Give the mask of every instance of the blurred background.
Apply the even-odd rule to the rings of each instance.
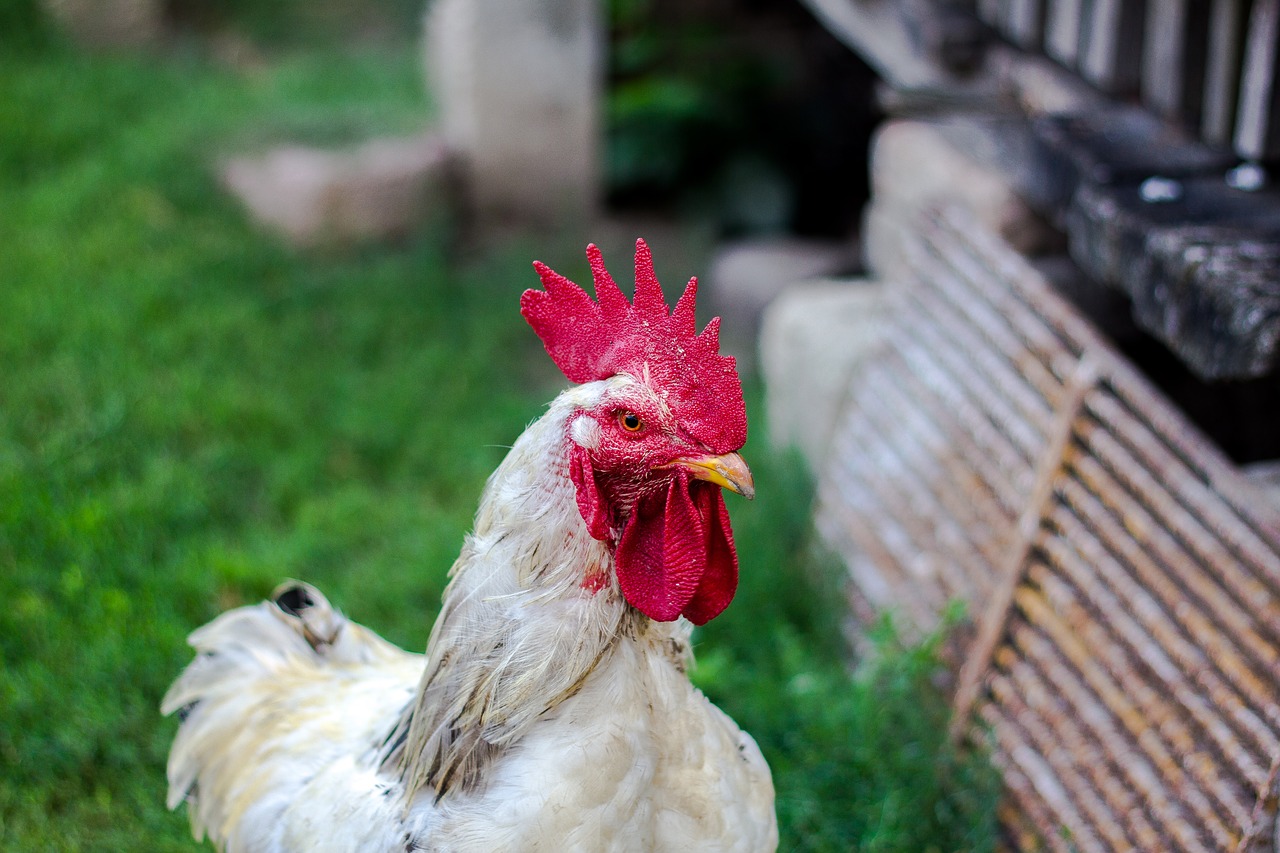
[[[856,272],[859,213],[868,193],[867,144],[877,117],[870,70],[797,3],[759,0],[524,0],[308,0],[5,0],[0,11],[0,848],[8,850],[191,850],[185,815],[164,810],[164,760],[176,723],[158,716],[159,697],[190,657],[184,635],[225,609],[261,599],[285,576],[311,580],[349,615],[406,648],[422,649],[482,485],[514,438],[564,383],[516,312],[535,257],[582,282],[585,243],[597,241],[622,282],[635,236],[648,238],[668,291],[705,272],[703,318],[725,313],[727,346],[742,358],[752,419],[751,459],[761,498],[732,508],[744,585],[728,614],[698,633],[696,682],[759,740],[775,772],[784,850],[981,850],[993,846],[996,781],[984,758],[949,747],[939,653],[946,630],[905,644],[887,622],[872,632],[873,654],[851,673],[837,573],[810,540],[807,464],[768,442],[754,347],[760,310],[784,279]]]

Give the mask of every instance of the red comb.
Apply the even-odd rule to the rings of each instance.
[[[526,290],[521,299],[521,312],[543,342],[548,354],[571,382],[583,383],[625,373],[648,384],[665,397],[684,429],[714,452],[724,453],[739,449],[746,440],[746,418],[741,386],[733,357],[719,355],[719,318],[713,318],[699,335],[695,322],[696,279],[692,277],[674,309],[670,311],[654,271],[650,250],[643,240],[636,240],[634,304],[630,303],[606,270],[599,249],[593,244],[586,248],[598,302],[593,300],[583,289],[538,261],[534,264],[545,290]]]

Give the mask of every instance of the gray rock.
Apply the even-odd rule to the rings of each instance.
[[[701,281],[704,297],[709,308],[722,318],[726,349],[739,357],[743,367],[750,370],[755,354],[755,340],[763,310],[783,291],[797,282],[839,274],[853,269],[856,263],[856,249],[852,243],[784,237],[743,240],[727,244],[718,249]]]
[[[1280,460],[1269,460],[1261,462],[1256,462],[1244,467],[1241,471],[1244,476],[1259,492],[1260,496],[1274,517],[1280,519]]]
[[[794,446],[801,450],[812,469],[817,470],[822,464],[854,370],[877,351],[882,342],[883,300],[886,285],[861,279],[828,280],[792,285],[768,307],[764,314],[759,343],[761,369],[765,383],[768,432],[771,442],[778,448]]]
[[[922,210],[950,203],[964,207],[979,221],[1019,251],[1032,254],[1054,241],[1053,232],[1022,199],[1009,175],[981,162],[949,138],[953,132],[928,121],[899,120],[886,123],[875,134],[871,157],[872,199],[864,225],[867,250],[867,265],[883,277],[893,278],[900,233],[913,228]]]
[[[513,221],[552,225],[564,219],[583,221],[595,214],[600,195],[599,158],[604,42],[600,6],[595,0],[436,0],[427,11],[424,63],[446,143],[459,158],[470,208],[481,221]]]
[[[1086,184],[1078,191],[1068,215],[1070,249],[1073,259],[1089,274],[1130,296],[1136,322],[1175,352],[1201,379],[1249,379],[1273,372],[1280,364],[1280,196],[1273,192],[1246,192],[1231,188],[1219,177],[1183,178],[1176,198],[1155,202],[1144,199],[1143,183],[1102,186]]]
[[[375,139],[350,150],[336,151],[299,146],[282,146],[259,156],[235,158],[221,167],[221,180],[259,223],[298,245],[309,246],[325,242],[348,243],[401,238],[422,224],[431,214],[449,208],[449,158],[442,142],[436,135],[426,134],[411,137]]]
[[[51,18],[76,41],[87,46],[100,48],[137,47],[154,43],[163,33],[164,3],[160,0],[43,0],[42,5]]]

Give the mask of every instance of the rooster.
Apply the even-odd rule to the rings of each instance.
[[[169,808],[186,801],[195,837],[231,851],[766,851],[778,845],[771,774],[754,740],[689,683],[690,633],[729,605],[738,581],[737,557],[722,489],[753,497],[751,472],[736,451],[746,442],[745,406],[734,359],[718,354],[718,318],[696,333],[694,278],[669,311],[644,241],[636,241],[634,303],[622,295],[594,245],[587,248],[596,297],[540,263],[534,263],[544,289],[524,292],[520,309],[557,365],[572,383],[519,438],[483,490],[474,525],[455,563],[425,655],[406,653],[344,617],[310,585],[289,581],[266,602],[229,611],[190,635],[197,655],[163,699],[162,711],[182,720],[168,760]]]

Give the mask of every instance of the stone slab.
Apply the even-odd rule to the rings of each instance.
[[[983,225],[1021,251],[1034,255],[1055,239],[1050,229],[1023,199],[1010,172],[984,162],[954,139],[958,119],[945,121],[895,120],[882,125],[873,138],[871,160],[872,204],[867,212],[864,228],[867,265],[882,277],[892,278],[897,234],[904,232],[923,210],[950,203],[966,208]]]
[[[1254,379],[1280,367],[1280,192],[1246,192],[1229,187],[1222,179],[1204,177],[1112,186],[1085,185],[1079,190],[1068,214],[1070,253],[1085,272],[1129,295],[1138,324],[1164,342],[1202,379]]]
[[[772,301],[789,287],[798,282],[848,272],[856,266],[856,246],[851,242],[784,237],[771,237],[739,240],[718,247],[700,281],[705,302],[722,320],[724,337],[739,340],[754,340],[759,327],[761,315]]]
[[[164,3],[160,0],[42,0],[42,6],[53,20],[78,43],[97,48],[138,47],[154,43],[163,33]]]
[[[554,225],[564,220],[583,221],[595,215],[600,197],[600,105],[603,100],[603,28],[600,4],[592,0],[438,0],[430,5],[425,22],[425,65],[442,132],[451,150],[458,155],[470,208],[482,224],[488,221]]]
[[[765,382],[768,431],[771,441],[777,448],[798,447],[814,472],[821,470],[853,371],[877,351],[882,342],[885,284],[864,279],[826,280],[796,284],[785,290],[764,312],[759,343],[761,371]]]
[[[450,210],[450,159],[443,143],[434,133],[407,137],[374,139],[350,150],[338,151],[293,145],[283,146],[257,156],[239,157],[224,163],[219,172],[223,185],[240,200],[253,219],[296,245],[309,246],[327,242],[344,243],[398,239],[413,231],[435,212]]]

